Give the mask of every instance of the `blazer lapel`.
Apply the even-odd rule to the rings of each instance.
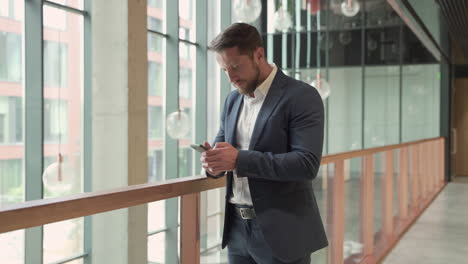
[[[283,72],[278,68],[276,75],[272,83],[264,102],[257,117],[257,118],[249,146],[249,150],[252,150],[255,146],[259,138],[268,119],[272,113],[281,97],[284,92],[283,86],[287,83]]]
[[[226,136],[226,141],[235,147],[236,147],[237,143],[236,142],[236,133],[237,123],[241,109],[243,105],[243,96],[239,95],[237,99],[236,98],[230,116],[229,114],[227,125],[225,130]]]

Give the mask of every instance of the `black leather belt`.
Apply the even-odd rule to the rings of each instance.
[[[237,215],[243,219],[247,220],[250,219],[255,219],[256,217],[255,211],[254,208],[250,207],[241,207],[234,205],[233,206],[234,210]]]

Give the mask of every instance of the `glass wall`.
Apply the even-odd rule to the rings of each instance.
[[[24,110],[23,103],[24,99],[23,72],[23,59],[24,55],[22,51],[24,36],[23,28],[24,24],[24,1],[20,0],[8,0],[6,1],[0,1],[0,207],[19,203],[24,201],[25,190],[24,175],[24,153],[23,120]],[[23,263],[24,259],[24,230],[0,234],[0,262],[5,263]]]
[[[44,114],[43,180],[43,198],[50,198],[83,192],[82,153],[82,136],[83,68],[83,32],[84,28],[82,15],[70,12],[50,6],[43,6],[43,12],[44,20],[43,24]],[[84,248],[83,239],[84,234],[83,217],[51,224],[45,225],[43,232],[43,246],[44,250],[43,257],[45,264],[83,253]],[[67,4],[73,7],[83,8],[83,4],[78,1],[55,1],[60,4]]]
[[[312,85],[321,83],[321,87],[315,86],[323,94],[327,82],[330,88],[329,96],[321,96],[324,102],[326,119],[325,130],[324,155],[395,144],[440,136],[440,64],[405,24],[385,0],[353,0],[349,1],[319,0],[297,1],[277,0],[267,1],[266,13],[262,21],[266,22],[262,28],[268,59],[277,65],[287,74]],[[362,174],[362,159],[345,160],[345,194],[346,198],[345,213],[345,233],[344,250],[346,262],[358,261],[361,257],[362,243],[360,239],[359,215],[362,210],[359,203]],[[375,236],[379,238],[381,226],[382,210],[381,206],[382,196],[383,158],[378,154],[374,164],[374,172]],[[320,173],[314,183],[314,192],[327,191],[325,174],[334,174],[331,168]],[[319,195],[316,200],[320,204],[327,203],[326,198]],[[322,216],[328,212],[321,211]],[[315,254],[315,259],[321,259]]]
[[[41,2],[37,5],[21,0],[2,0],[0,4],[0,207],[22,202],[26,199],[34,199],[49,198],[83,192],[83,157],[82,152],[84,65],[84,2],[80,0]],[[47,225],[41,230],[42,234],[20,230],[0,235],[0,263],[24,263],[30,260],[32,251],[42,252],[43,262],[48,263],[66,259],[72,256],[84,255],[84,223],[82,218]],[[27,134],[33,131],[43,138],[34,142],[29,141],[29,149],[34,149],[36,157],[41,157],[42,165],[25,159],[24,143]],[[29,14],[29,22],[33,18],[41,18],[43,28],[42,35],[33,36],[37,31],[26,36],[25,27],[32,27],[31,22],[26,23],[25,14]],[[42,109],[43,122],[25,124],[25,116],[40,113]],[[42,47],[42,51],[25,59],[23,46]],[[37,89],[42,90],[43,98],[30,96]],[[34,71],[26,70],[25,61],[33,65],[42,65],[42,67],[29,67]],[[42,74],[43,83],[30,80]],[[27,241],[37,241],[30,244],[29,252],[24,252]],[[82,259],[78,257],[74,263],[82,263]],[[33,12],[41,16],[32,16]],[[32,172],[33,167],[38,170]],[[26,38],[29,42],[23,43]],[[36,183],[26,182],[32,180]]]
[[[268,58],[288,74],[309,83],[317,79],[319,75],[330,85],[330,96],[323,100],[326,108],[326,140],[324,153],[328,154],[386,145],[439,136],[440,65],[393,10],[385,0],[351,1],[350,11],[339,1],[326,0],[298,2],[285,0],[267,2],[266,25],[263,29],[264,38],[267,48]],[[279,26],[276,15],[279,11],[286,13],[280,22],[283,27]]]

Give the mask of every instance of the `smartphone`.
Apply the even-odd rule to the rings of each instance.
[[[189,146],[195,150],[201,153],[207,150],[209,149],[204,146],[205,145],[199,144],[192,144]]]

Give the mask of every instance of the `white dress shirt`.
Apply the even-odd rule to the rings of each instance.
[[[244,95],[243,100],[243,106],[239,114],[238,123],[237,122],[236,135],[237,149],[242,150],[248,150],[252,134],[256,121],[257,117],[269,90],[277,71],[277,67],[273,63],[273,69],[267,78],[258,86],[254,92],[254,97],[250,97],[249,95]],[[234,169],[232,187],[232,195],[229,201],[234,204],[248,205],[252,205],[252,201],[247,177],[237,177],[237,173]]]

